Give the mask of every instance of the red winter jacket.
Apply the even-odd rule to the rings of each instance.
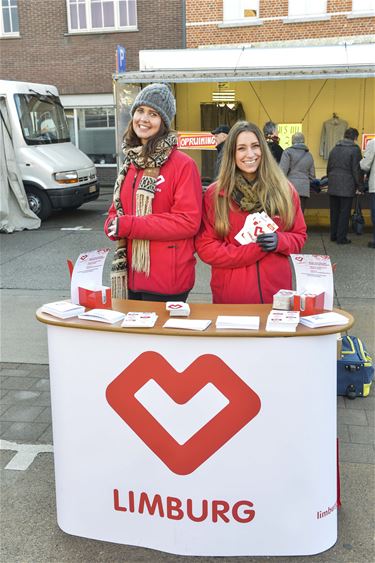
[[[133,291],[164,294],[178,294],[189,290],[194,286],[195,276],[194,237],[198,232],[201,220],[202,190],[199,172],[194,161],[185,154],[173,149],[167,161],[160,169],[160,174],[157,180],[157,187],[152,206],[152,214],[144,216],[136,216],[136,191],[144,172],[131,165],[121,187],[121,199],[124,215],[118,218],[118,237],[109,237],[113,240],[127,238],[128,268],[128,287]],[[132,239],[150,240],[150,277],[132,270]],[[112,203],[104,228],[107,235],[109,225],[116,216],[116,211]]]
[[[199,257],[212,266],[211,279],[211,288],[214,303],[233,303],[242,304],[272,303],[274,294],[280,289],[292,289],[292,275],[288,257],[291,253],[300,253],[306,239],[306,226],[300,206],[299,198],[295,189],[291,186],[293,201],[295,209],[295,220],[290,230],[284,232],[279,215],[272,218],[278,225],[278,245],[275,252],[263,252],[256,243],[241,245],[233,238],[242,228],[248,213],[242,211],[235,203],[233,209],[229,211],[230,232],[223,239],[216,234],[214,227],[214,209],[213,196],[215,183],[206,191],[204,199],[203,219],[200,231],[196,239],[196,247]]]

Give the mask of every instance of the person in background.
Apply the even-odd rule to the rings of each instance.
[[[372,237],[372,241],[368,242],[368,247],[375,249],[375,139],[372,139],[367,143],[363,158],[360,162],[360,166],[363,171],[367,174],[368,178],[368,182],[370,198],[371,212],[371,219],[373,227]]]
[[[266,122],[263,128],[263,132],[269,148],[273,156],[277,163],[280,162],[283,151],[282,147],[279,144],[279,140],[277,124],[271,121]]]
[[[305,144],[305,138],[302,132],[297,132],[292,137],[292,146],[283,151],[280,163],[280,167],[287,177],[297,190],[300,198],[302,212],[304,213],[306,203],[310,195],[310,182],[316,179],[314,161],[312,156],[308,148]]]
[[[204,196],[203,218],[201,228],[195,242],[198,255],[203,261],[211,266],[211,288],[214,303],[272,303],[274,294],[281,289],[292,289],[292,274],[288,258],[291,253],[300,253],[306,239],[306,226],[300,205],[298,193],[288,181],[271,155],[261,131],[255,124],[240,120],[231,129],[224,147],[222,164],[217,182],[209,187]],[[279,228],[276,232],[258,235],[256,241],[242,246],[235,238],[244,225],[246,218],[252,213],[266,211]]]
[[[330,151],[327,165],[328,185],[328,189],[330,208],[330,235],[331,241],[335,241],[339,244],[348,244],[352,241],[347,238],[351,210],[353,198],[356,193],[360,188],[362,183],[361,179],[360,162],[362,157],[360,149],[355,142],[358,138],[358,130],[353,128],[348,128],[345,132],[344,139],[337,142],[334,148]]]
[[[176,149],[177,135],[170,127],[176,111],[175,100],[169,87],[164,84],[150,84],[137,95],[130,112],[132,117],[124,137],[124,164],[115,184],[113,200],[103,229],[110,239],[119,241],[112,267],[112,287],[113,297],[155,301],[186,300],[195,280],[194,237],[198,231],[201,220],[202,192],[199,172],[193,159]]]
[[[217,155],[214,170],[214,180],[218,177],[221,162],[222,158],[222,151],[224,147],[224,144],[228,135],[230,128],[229,126],[222,124],[224,125],[220,125],[211,132],[215,136]]]

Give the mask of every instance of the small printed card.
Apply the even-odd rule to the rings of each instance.
[[[246,219],[243,227],[235,237],[236,240],[242,245],[248,244],[252,242],[256,242],[257,237],[261,234],[275,232],[278,228],[277,224],[264,212],[259,213],[259,212],[248,215]]]
[[[152,328],[155,324],[158,317],[155,312],[128,312],[125,317],[121,325],[123,327],[129,328],[130,327],[135,327]]]

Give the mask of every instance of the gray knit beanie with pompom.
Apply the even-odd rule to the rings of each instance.
[[[143,90],[141,90],[135,99],[130,111],[131,115],[133,116],[136,109],[141,106],[147,106],[153,108],[160,116],[169,129],[176,112],[176,103],[170,88],[166,84],[158,83],[147,85]]]

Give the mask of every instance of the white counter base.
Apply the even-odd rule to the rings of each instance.
[[[254,338],[178,336],[105,332],[49,325],[48,329],[58,522],[61,529],[70,534],[113,542],[151,548],[182,555],[259,556],[279,556],[316,554],[330,548],[337,540],[336,421],[336,334],[291,338]],[[199,357],[207,354],[217,356],[260,398],[260,411],[223,445],[194,470],[182,476],[171,470],[122,419],[107,401],[106,389],[124,369],[141,355],[150,351],[159,354],[180,373]],[[176,438],[182,442],[229,401],[211,385],[189,400],[186,407],[179,406],[159,387],[158,376],[151,363],[149,376],[156,381],[138,396],[154,405],[155,417],[165,413],[163,424],[173,432],[173,417],[180,414]],[[187,499],[192,499],[192,512],[197,518],[207,508],[207,517],[198,523],[188,516]],[[180,447],[176,441],[174,452],[163,452],[173,465]],[[148,514],[147,501],[154,504],[154,515]],[[203,454],[209,444],[200,444]],[[176,381],[185,376],[176,374]]]

